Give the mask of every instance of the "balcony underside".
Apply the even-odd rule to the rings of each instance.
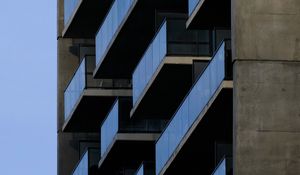
[[[126,168],[130,169],[137,170],[140,165],[144,160],[149,161],[154,161],[155,159],[154,154],[155,156],[155,142],[159,135],[157,134],[153,134],[123,133],[118,133],[114,139],[112,143],[100,160],[98,165],[100,174],[114,174],[118,169],[122,168]]]
[[[94,38],[97,31],[104,18],[106,15],[113,0],[81,0],[79,5],[78,5],[77,9],[75,9],[67,24],[66,24],[62,33],[62,37],[67,38]]]
[[[158,67],[158,68],[143,91],[136,103],[133,107],[130,114],[132,118],[136,117],[162,119],[170,119],[192,85],[192,66],[193,60],[198,60],[209,61],[211,57],[166,57]]]
[[[102,122],[106,116],[114,102],[118,96],[124,96],[126,97],[131,96],[131,90],[120,90],[98,89],[86,89],[80,97],[70,115],[66,120],[63,126],[63,132],[99,132],[99,128]]]
[[[217,27],[224,28],[230,28],[231,24],[231,1],[229,0],[221,0],[223,1],[215,0],[198,0],[200,1],[190,16],[186,24],[187,28],[192,29],[200,29],[203,27],[208,27],[213,28]]]
[[[187,2],[180,0],[137,0],[136,4],[125,18],[123,23],[122,23],[108,47],[108,50],[106,51],[99,64],[97,64],[94,74],[94,78],[131,78],[134,69],[137,65],[139,61],[142,57],[145,51],[149,45],[156,31],[160,25],[155,18],[155,14],[157,11],[170,12],[183,13],[187,13]],[[162,22],[163,19],[158,19]]]
[[[218,162],[215,158],[215,145],[216,141],[228,144],[232,144],[232,109],[233,105],[232,98],[232,81],[229,85],[223,84],[223,86],[216,91],[218,91],[198,117],[195,122],[191,127],[182,140],[178,146],[161,171],[159,175],[186,174],[211,174],[215,168]]]

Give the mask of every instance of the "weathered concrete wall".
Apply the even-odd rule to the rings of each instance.
[[[298,0],[232,0],[232,28],[234,52],[233,53],[234,59],[266,60],[300,60],[300,1]]]
[[[234,143],[235,147],[234,151],[235,157],[235,174],[240,175],[283,175],[281,174],[289,175],[300,174],[300,81],[300,63],[288,62],[278,62],[240,61],[235,63],[234,86],[234,97],[235,141]]]
[[[300,31],[300,0],[232,0],[232,24],[234,71],[234,175],[289,175],[300,174]]]

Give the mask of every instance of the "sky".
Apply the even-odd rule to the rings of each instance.
[[[0,175],[55,175],[56,174],[56,0],[0,0]]]

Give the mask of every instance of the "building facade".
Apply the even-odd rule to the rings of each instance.
[[[184,175],[188,174],[219,175],[291,175],[300,174],[300,0],[279,1],[275,0],[86,0],[57,0],[58,86],[57,120],[58,156],[58,175]]]

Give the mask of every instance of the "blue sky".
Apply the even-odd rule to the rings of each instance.
[[[56,0],[1,0],[0,3],[0,110],[0,174],[5,175],[56,175]]]

